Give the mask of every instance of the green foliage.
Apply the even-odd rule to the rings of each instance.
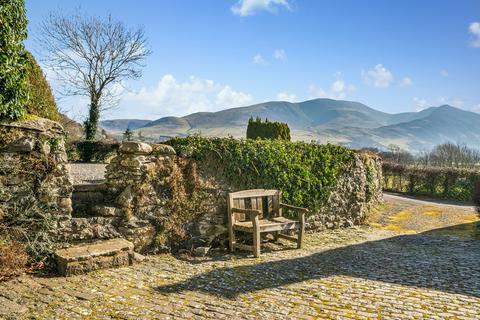
[[[476,181],[480,181],[480,172],[475,170],[467,169],[438,167],[416,166],[403,165],[397,163],[383,162],[384,189],[390,191],[420,195],[464,201],[469,201],[473,200]]]
[[[42,70],[31,53],[27,52],[26,51],[28,76],[28,85],[30,98],[26,106],[27,113],[56,121],[60,120],[60,117],[55,100],[50,87]]]
[[[23,41],[27,36],[27,21],[25,13],[25,5],[23,0],[0,0],[0,119],[16,120],[24,116],[26,112],[26,104],[28,100],[27,67],[27,59],[24,48]]]
[[[370,201],[374,195],[375,191],[375,176],[377,175],[376,170],[372,162],[371,162],[367,160],[366,169],[366,176],[367,180],[366,189],[366,195],[367,201]]]
[[[91,141],[86,140],[82,141],[72,141],[67,144],[67,155],[70,162],[86,162],[103,163],[108,161],[112,156],[116,155],[120,145],[116,142],[104,141]]]
[[[291,141],[290,130],[287,123],[277,122],[271,122],[267,119],[263,123],[259,117],[257,117],[254,120],[252,116],[249,120],[247,130],[247,139],[277,139]]]
[[[211,167],[237,189],[251,189],[255,188],[280,189],[286,202],[295,205],[309,208],[315,211],[325,204],[334,188],[339,176],[345,168],[354,164],[354,152],[341,146],[327,145],[299,142],[290,142],[279,140],[238,140],[231,138],[208,138],[197,136],[191,136],[186,138],[175,138],[167,142],[181,154],[186,154],[202,162],[213,161]]]

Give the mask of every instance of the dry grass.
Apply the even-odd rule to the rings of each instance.
[[[5,280],[11,277],[16,276],[22,273],[26,270],[26,266],[28,261],[28,256],[25,249],[24,245],[18,242],[0,239],[0,281]]]

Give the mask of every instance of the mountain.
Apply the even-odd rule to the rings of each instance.
[[[114,120],[108,120],[100,121],[100,126],[104,129],[113,134],[123,133],[127,128],[132,129],[132,130],[143,126],[148,124],[151,120],[129,119],[118,119]]]
[[[154,121],[140,120],[116,120],[102,121],[101,126],[111,132],[105,124],[111,128],[116,128],[116,132],[123,132],[131,122],[139,125],[132,128],[155,141],[170,136],[185,136],[191,134],[200,134],[208,136],[223,136],[245,137],[247,120],[252,116],[275,121],[288,122],[294,140],[317,141],[324,143],[329,142],[347,145],[354,148],[369,147],[387,148],[391,144],[395,144],[407,150],[418,151],[429,149],[435,145],[448,141],[465,143],[473,147],[480,147],[480,115],[449,106],[432,107],[419,112],[413,112],[390,114],[379,111],[357,102],[327,99],[316,99],[298,103],[278,101],[267,102],[245,107],[228,109],[217,112],[200,112],[181,117],[165,117]]]

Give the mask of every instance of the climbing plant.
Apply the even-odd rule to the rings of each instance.
[[[300,142],[288,142],[280,140],[239,140],[231,138],[208,138],[197,136],[191,136],[186,138],[175,138],[167,142],[180,154],[185,154],[198,160],[214,162],[215,170],[221,174],[232,185],[239,189],[264,188],[281,189],[286,202],[315,210],[325,204],[336,184],[337,179],[344,169],[354,164],[354,151],[342,147],[329,144],[325,145]]]
[[[25,5],[23,0],[0,0],[0,119],[5,119],[14,120],[22,117],[26,112],[25,106],[28,100],[27,67],[27,56],[26,58],[23,42],[27,36],[27,21],[25,13]]]

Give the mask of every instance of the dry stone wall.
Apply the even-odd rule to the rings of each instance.
[[[13,210],[17,209],[28,200],[37,203],[47,215],[54,218],[56,225],[52,235],[59,242],[69,243],[122,237],[134,243],[136,252],[151,249],[168,251],[174,247],[205,253],[211,245],[225,245],[226,235],[226,196],[236,189],[225,180],[215,163],[195,161],[186,155],[178,156],[172,146],[134,142],[126,142],[122,144],[117,155],[107,167],[105,184],[86,186],[84,191],[91,196],[93,192],[99,193],[101,200],[87,204],[88,210],[84,212],[80,210],[72,215],[72,182],[68,172],[62,128],[58,123],[40,118],[36,118],[26,121],[0,124],[0,221]],[[373,155],[357,153],[353,165],[342,174],[326,205],[318,212],[313,213],[308,219],[307,229],[313,231],[363,224],[372,206],[381,200],[381,160]],[[77,185],[77,196],[82,195]]]
[[[71,199],[72,191],[72,183],[67,167],[67,159],[65,151],[63,128],[56,122],[47,119],[32,117],[31,119],[16,122],[0,123],[0,224],[17,226],[17,221],[12,220],[15,215],[21,215],[20,211],[37,210],[59,226],[70,220],[72,209]]]
[[[152,243],[167,249],[175,240],[188,250],[207,247],[213,244],[225,244],[226,236],[226,199],[228,192],[237,191],[222,178],[220,170],[211,163],[198,163],[187,157],[177,156],[174,149],[167,145],[126,142],[121,146],[119,154],[107,167],[107,185],[125,222],[122,233],[130,240],[136,243],[136,248],[145,248]],[[362,224],[373,206],[382,200],[381,177],[381,159],[371,154],[356,153],[354,164],[342,174],[326,205],[307,219],[307,231],[317,231]]]

